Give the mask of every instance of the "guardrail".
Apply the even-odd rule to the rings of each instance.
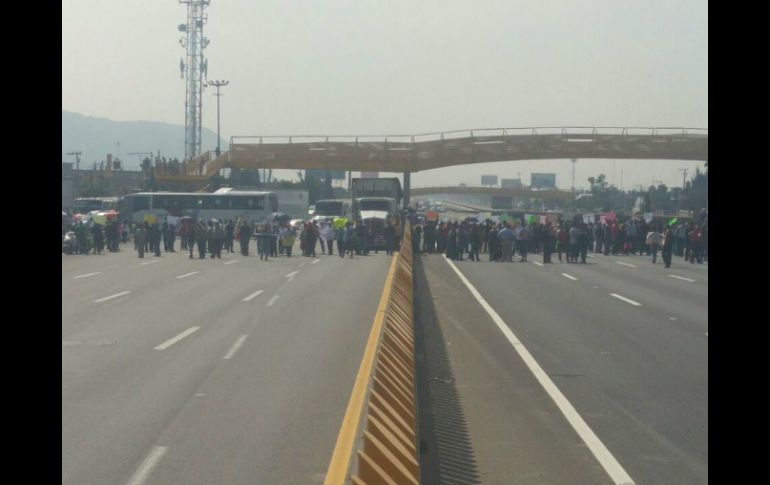
[[[325,480],[325,485],[363,484],[418,484],[420,475],[417,441],[417,418],[415,377],[413,315],[413,261],[411,235],[411,227],[407,223],[400,251],[394,256],[367,346]]]

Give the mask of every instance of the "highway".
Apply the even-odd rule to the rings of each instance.
[[[139,259],[127,244],[120,252],[98,256],[62,256],[62,484],[185,484],[322,483],[327,468],[384,283],[390,259],[383,254],[343,260],[337,256],[277,258],[263,263],[255,255],[225,254],[221,260],[190,260],[185,253],[165,253],[159,258]]]
[[[62,257],[62,484],[168,484],[323,483],[390,262],[383,253],[351,259],[334,256],[278,258],[263,263],[255,255],[224,254],[222,260],[191,260],[181,252],[140,259],[126,244],[120,253]],[[415,257],[415,324],[422,483],[557,483],[574,484],[623,483],[622,476],[638,484],[708,483],[708,265],[690,265],[677,258],[669,271],[645,257],[589,255],[588,264],[542,264],[542,255],[530,254],[528,263],[468,262],[449,262],[441,254]],[[562,395],[563,403],[547,390],[543,374]],[[587,438],[581,420],[600,445]],[[499,325],[513,332],[515,346]],[[533,372],[527,353],[543,375]]]
[[[424,483],[446,483],[461,469],[465,483],[623,483],[623,476],[638,484],[699,484],[708,482],[708,265],[689,265],[677,257],[669,271],[645,257],[590,255],[587,265],[562,263],[542,264],[542,256],[530,254],[528,263],[450,262],[440,255],[421,255],[417,267],[417,292],[422,320],[417,322],[417,332],[424,340],[421,420],[428,424],[421,430],[427,454],[423,471]],[[536,363],[602,444],[596,452],[578,432],[573,423],[545,390],[545,386],[518,353],[524,347]],[[448,446],[439,430],[451,423],[465,423],[458,440],[469,442],[461,452]],[[450,396],[458,402],[450,419],[430,408],[433,395]],[[600,461],[619,464],[620,470],[612,478]],[[483,305],[476,297],[460,275],[483,297]],[[515,335],[510,343],[498,324]],[[484,306],[488,306],[501,319],[497,323]]]

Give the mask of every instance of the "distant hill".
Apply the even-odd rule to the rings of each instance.
[[[117,147],[116,142],[120,141],[120,157],[124,162],[124,169],[138,169],[141,162],[139,156],[127,154],[133,152],[160,152],[162,157],[183,159],[184,153],[184,126],[150,121],[115,121],[103,118],[90,117],[77,113],[62,111],[62,161],[74,162],[76,157],[65,155],[69,152],[81,151],[81,168],[106,159],[108,152],[117,157]],[[213,150],[216,146],[216,133],[203,127],[202,134],[202,150]],[[221,142],[222,149],[226,151],[227,143],[223,138]]]

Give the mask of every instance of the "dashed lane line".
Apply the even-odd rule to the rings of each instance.
[[[616,264],[623,265],[629,267],[635,268],[638,266],[628,263],[627,263],[620,261],[616,261],[615,260]]]
[[[687,278],[672,274],[669,274],[669,278],[670,277],[686,281],[691,282],[695,282],[695,280],[693,279]]]
[[[84,278],[97,275],[103,273],[101,272],[93,272],[95,273],[91,273],[75,276],[73,276],[72,279],[77,279]]]
[[[564,273],[562,273],[562,277],[563,276],[572,280],[576,281],[579,280],[575,277],[571,275]]]
[[[629,299],[620,295],[614,293],[610,293],[610,295],[616,298],[626,302],[635,306],[642,306],[641,304],[635,301]]]
[[[165,446],[157,446],[150,453],[127,483],[127,485],[143,485],[153,469],[169,449]]]
[[[186,337],[197,331],[201,327],[191,327],[186,330],[178,335],[155,347],[154,350],[164,350],[168,348]]]
[[[233,356],[242,345],[246,339],[248,335],[241,335],[238,339],[233,345],[223,359],[228,360],[232,358]]]
[[[119,293],[105,297],[100,299],[94,300],[95,303],[99,303],[113,299],[131,293],[130,291],[124,291]]]
[[[281,295],[275,295],[268,301],[267,305],[268,307],[272,306],[275,302],[280,296]]]
[[[247,302],[251,300],[262,293],[263,293],[264,290],[259,290],[244,298],[242,301]]]
[[[153,264],[158,262],[160,261],[156,259],[156,260],[149,261],[140,263],[140,265],[144,265],[142,266]]]
[[[289,278],[299,273],[299,271],[295,271],[285,275],[286,278]]]
[[[176,277],[176,279],[180,279],[188,277],[199,273],[197,270],[196,272],[192,272],[187,274],[181,275]]]

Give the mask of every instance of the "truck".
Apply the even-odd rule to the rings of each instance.
[[[374,250],[385,249],[384,229],[388,220],[393,221],[399,217],[399,208],[402,198],[401,184],[399,178],[353,178],[351,183],[352,207],[355,221],[364,224],[367,228],[367,247]]]

